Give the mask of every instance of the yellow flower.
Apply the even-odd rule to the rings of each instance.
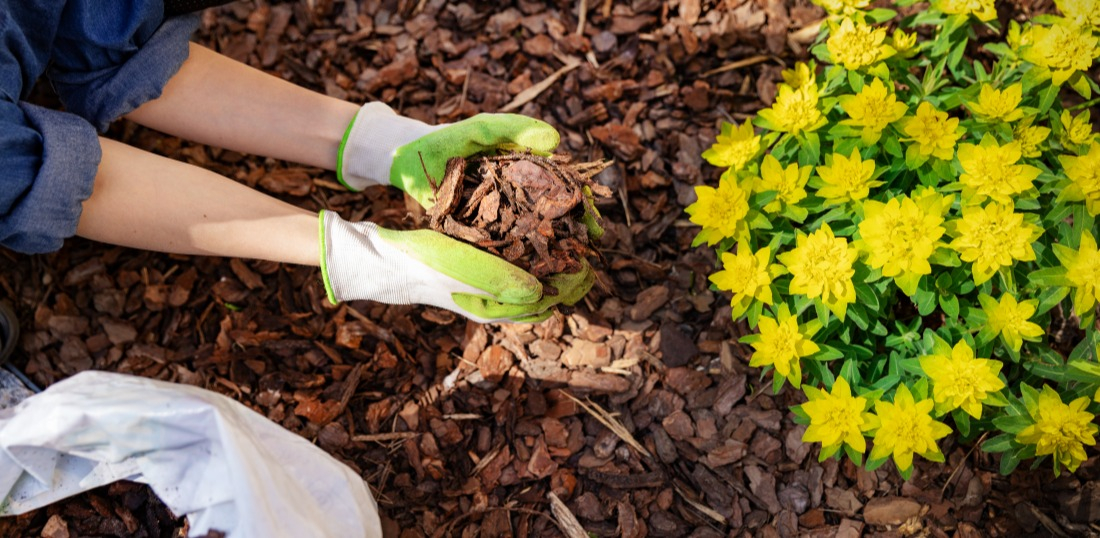
[[[837,153],[832,154],[827,160],[827,164],[816,167],[817,173],[825,185],[818,190],[818,195],[826,199],[826,203],[831,205],[840,204],[850,201],[862,200],[868,196],[871,188],[882,185],[881,181],[872,180],[875,170],[875,163],[873,159],[863,160],[857,149],[853,149],[851,156],[847,157]]]
[[[907,58],[915,55],[919,50],[916,48],[917,38],[917,33],[907,33],[900,29],[895,29],[891,37],[891,44],[898,54]]]
[[[906,104],[897,102],[896,98],[892,93],[888,92],[886,87],[880,79],[876,78],[869,84],[865,84],[859,94],[840,96],[838,100],[842,109],[849,115],[850,119],[842,120],[840,124],[863,127],[862,139],[865,144],[873,144],[879,140],[882,130],[891,123],[903,117],[907,109]]]
[[[1094,27],[1100,27],[1100,3],[1096,0],[1055,0],[1055,4],[1065,17],[1078,26],[1083,26],[1090,25]]]
[[[862,455],[866,450],[866,440],[862,432],[871,427],[870,414],[865,412],[867,405],[867,398],[852,396],[850,384],[842,377],[837,377],[831,393],[823,390],[805,390],[809,401],[801,405],[802,410],[810,417],[810,423],[802,437],[804,443],[818,442],[822,444],[822,454],[826,458],[834,454],[845,444]]]
[[[982,415],[982,405],[987,396],[1004,388],[1005,384],[998,376],[1002,366],[1001,362],[989,359],[975,358],[973,349],[964,341],[960,341],[953,348],[950,356],[940,355],[932,355],[921,357],[919,362],[925,374],[931,379],[933,387],[933,397],[938,412],[947,412],[959,408],[971,416],[980,419]]]
[[[747,224],[744,220],[749,210],[748,194],[738,183],[734,174],[729,170],[721,176],[718,189],[707,186],[696,186],[695,190],[698,200],[686,209],[692,222],[703,227],[696,239],[697,244],[705,240],[708,245],[713,245],[726,238],[747,236]]]
[[[996,121],[1013,122],[1023,117],[1023,112],[1020,108],[1022,97],[1022,83],[1015,83],[1002,90],[997,90],[987,83],[982,85],[977,102],[968,102],[969,108],[980,120],[992,122]]]
[[[780,211],[784,205],[794,205],[806,197],[805,186],[814,167],[808,166],[800,166],[796,163],[791,163],[784,169],[780,162],[769,153],[764,158],[760,168],[761,177],[756,180],[753,189],[757,192],[776,191],[776,198],[764,206],[765,212],[774,213]]]
[[[1051,72],[1053,84],[1060,85],[1077,72],[1086,71],[1091,67],[1094,58],[1100,55],[1100,41],[1089,28],[1076,26],[1064,20],[1061,20],[1050,27],[1035,25],[1029,28],[1021,38],[1031,44],[1020,52],[1023,59]]]
[[[918,154],[924,157],[932,156],[944,160],[949,160],[953,157],[955,143],[961,135],[958,131],[960,119],[948,117],[947,113],[936,110],[929,102],[922,102],[918,107],[914,116],[903,119],[901,125],[902,132],[910,138],[902,139],[907,142],[913,142]]]
[[[993,202],[984,207],[966,206],[962,209],[962,217],[947,223],[948,232],[956,238],[948,245],[958,252],[963,261],[973,263],[974,283],[979,285],[987,281],[1002,267],[1012,267],[1014,260],[1025,261],[1035,260],[1035,254],[1031,245],[1042,233],[1042,229],[1023,220],[1023,214],[1013,212],[1013,206]]]
[[[716,138],[716,143],[702,153],[702,157],[714,166],[725,167],[730,167],[737,171],[741,170],[754,158],[761,148],[761,136],[756,136],[751,121],[746,121],[739,127],[734,123],[722,122],[720,134]]]
[[[819,96],[817,87],[813,84],[808,84],[795,89],[783,84],[778,87],[778,94],[775,102],[771,108],[761,110],[757,115],[766,122],[761,126],[772,130],[794,134],[804,131],[813,131],[823,126],[826,122],[819,109]]]
[[[782,267],[776,264],[768,264],[771,260],[771,249],[767,245],[753,254],[746,243],[738,243],[736,253],[725,252],[721,254],[723,269],[708,278],[720,290],[733,292],[732,302],[732,318],[741,318],[754,299],[770,305],[773,300],[771,285],[774,277],[781,273]]]
[[[827,222],[818,230],[808,236],[798,231],[795,248],[776,257],[784,264],[793,277],[789,287],[789,293],[804,295],[811,299],[820,297],[823,303],[827,307],[841,320],[845,319],[847,305],[855,301],[855,292],[852,280],[854,273],[852,266],[858,256],[858,252],[842,237],[835,237]]]
[[[1038,303],[1037,299],[1026,300],[1020,303],[1012,294],[1005,292],[999,302],[985,294],[979,294],[979,301],[986,316],[986,324],[993,335],[1001,335],[1010,348],[1018,352],[1022,346],[1023,340],[1032,341],[1039,341],[1039,337],[1044,334],[1044,330],[1038,325],[1029,321],[1031,317],[1035,313]]]
[[[826,46],[835,64],[841,65],[850,70],[855,70],[872,65],[892,56],[896,51],[888,45],[883,44],[886,36],[886,29],[873,27],[860,22],[855,22],[849,18],[845,18],[838,27],[834,22],[829,21],[830,35],[826,42]]]
[[[972,15],[982,21],[987,22],[996,19],[997,14],[994,4],[994,0],[933,0],[933,6],[937,9],[946,14]]]
[[[1062,155],[1058,157],[1064,169],[1066,176],[1071,180],[1071,184],[1064,189],[1059,198],[1060,200],[1077,201],[1083,201],[1088,212],[1092,216],[1100,215],[1100,142],[1093,141],[1090,146],[1088,153],[1082,156]]]
[[[1100,254],[1095,237],[1086,229],[1082,234],[1079,247],[1076,251],[1064,245],[1054,244],[1054,252],[1066,270],[1066,277],[1070,282],[1075,291],[1074,299],[1075,311],[1078,316],[1084,316],[1100,299]]]
[[[1013,138],[1019,144],[1022,155],[1027,158],[1037,158],[1041,156],[1043,143],[1048,139],[1052,129],[1041,126],[1034,126],[1027,123],[1022,123],[1013,128]]]
[[[941,244],[939,240],[944,234],[942,210],[943,198],[927,197],[917,202],[907,197],[890,199],[886,204],[868,199],[864,204],[864,219],[859,225],[860,240],[856,245],[868,255],[867,266],[881,270],[884,276],[891,277],[903,292],[910,296],[915,292],[921,276],[932,273],[928,260]]]
[[[796,90],[804,86],[816,84],[816,75],[809,65],[803,62],[797,62],[793,69],[786,69],[782,70],[781,75],[785,83]]]
[[[1071,114],[1069,110],[1063,110],[1060,116],[1060,120],[1063,127],[1062,141],[1069,146],[1079,146],[1088,143],[1092,137],[1092,126],[1090,120],[1090,111],[1086,110],[1075,117]]]
[[[1081,397],[1068,404],[1063,403],[1060,394],[1045,384],[1037,402],[1028,405],[1028,411],[1034,422],[1016,435],[1016,442],[1023,444],[1036,445],[1036,456],[1053,455],[1055,475],[1060,475],[1060,465],[1072,472],[1087,458],[1084,447],[1096,445],[1095,436],[1098,429],[1097,425],[1092,423],[1096,416],[1086,411],[1089,401],[1088,397]]]
[[[800,359],[818,352],[820,348],[810,339],[813,331],[804,331],[798,326],[797,317],[791,314],[787,305],[781,304],[775,318],[765,316],[760,319],[759,328],[760,332],[751,344],[755,351],[750,359],[750,366],[756,367],[765,366],[773,366],[776,373],[786,379],[796,388],[800,387],[801,379]]]
[[[881,425],[873,435],[874,445],[869,457],[873,461],[892,455],[897,468],[904,474],[912,467],[913,457],[916,454],[932,461],[943,462],[944,456],[935,442],[951,433],[951,429],[941,422],[933,420],[930,414],[934,406],[933,399],[925,399],[917,403],[906,384],[900,384],[896,390],[893,403],[879,400],[874,404],[877,420]]]
[[[964,171],[958,180],[963,186],[962,196],[965,204],[981,203],[988,198],[1004,204],[1013,204],[1012,197],[1033,188],[1032,183],[1041,172],[1040,168],[1025,164],[1017,164],[1023,154],[1018,143],[1012,142],[999,146],[994,137],[987,133],[982,139],[979,145],[967,144],[959,144],[958,159]]]
[[[831,15],[850,15],[866,7],[870,4],[870,0],[812,0],[813,3],[823,8]]]

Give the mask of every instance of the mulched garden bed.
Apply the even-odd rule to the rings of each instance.
[[[947,465],[918,464],[912,480],[903,482],[889,464],[873,474],[833,460],[820,463],[785,409],[797,395],[786,388],[776,397],[749,362],[725,298],[706,289],[714,254],[689,247],[695,231],[683,214],[697,183],[715,181],[718,171],[701,160],[722,119],[745,119],[772,100],[782,67],[804,56],[823,12],[804,0],[511,2],[315,1],[239,3],[206,12],[197,41],[300,84],[354,102],[383,100],[407,115],[435,123],[506,109],[544,119],[562,131],[562,150],[581,162],[615,159],[595,180],[613,194],[598,206],[605,218],[597,285],[578,306],[539,325],[478,326],[439,309],[357,302],[329,305],[316,269],[263,262],[154,254],[72,240],[57,254],[29,257],[0,250],[0,292],[14,301],[27,332],[15,363],[42,386],[85,369],[109,370],[201,386],[235,398],[346,462],[370,483],[393,536],[560,536],[562,532],[549,504],[553,492],[594,536],[995,536],[1095,534],[1100,516],[1100,467],[1094,457],[1073,474],[1055,480],[1047,468],[1000,477],[994,457],[946,442]],[[407,202],[392,188],[346,193],[328,172],[196,145],[120,122],[111,134],[131,144],[206,167],[301,206],[396,227],[414,227]],[[0,519],[0,536],[168,536],[184,527],[136,486],[120,483],[18,518]],[[450,374],[458,382],[448,390],[441,381]]]

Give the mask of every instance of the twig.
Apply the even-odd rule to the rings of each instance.
[[[582,36],[584,32],[586,21],[588,6],[587,0],[580,0],[578,10],[578,24],[575,32],[577,36]]]
[[[705,72],[700,75],[700,78],[705,78],[713,75],[722,73],[761,63],[773,58],[772,56],[758,55],[729,63],[720,67]]]
[[[313,183],[318,186],[342,192],[347,192],[347,188],[340,184],[332,181],[321,179],[314,179]]]
[[[609,413],[598,405],[590,401],[587,404],[567,392],[562,391],[563,394],[572,400],[619,437],[623,441],[640,452],[648,458],[653,458],[649,451],[637,441],[624,426]]]
[[[388,432],[390,433],[369,434],[357,435],[352,437],[352,441],[359,442],[382,442],[407,439],[415,437],[420,434],[417,432]]]
[[[446,420],[476,420],[484,418],[481,414],[466,413],[462,413],[460,414],[449,414],[442,416]]]
[[[1060,538],[1066,537],[1068,536],[1063,530],[1061,526],[1047,515],[1043,513],[1035,506],[1031,503],[1027,501],[1026,505],[1027,507],[1038,521],[1051,533]]]
[[[548,495],[551,511],[557,521],[559,527],[567,538],[588,538],[588,535],[575,516],[553,491],[549,491]]]
[[[519,93],[511,102],[500,109],[499,112],[509,112],[517,109],[534,99],[543,92],[550,87],[560,78],[580,65],[580,61],[570,57],[568,63],[545,79]]]
[[[960,462],[955,467],[942,488],[941,493],[940,500],[943,500],[947,489],[961,468],[964,462],[966,462],[974,451],[978,448],[988,435],[989,432],[985,432],[971,448]]]
[[[502,511],[524,514],[544,518],[548,520],[564,532],[559,523],[552,517],[544,513],[529,509],[510,506],[504,506],[502,507],[492,507],[479,510],[465,512],[437,529],[437,531],[433,534],[433,538],[441,538],[448,535],[451,529],[463,521],[477,514],[482,514],[491,512]]]
[[[727,524],[726,518],[715,510],[701,503],[690,498],[677,486],[675,489],[676,493],[691,506],[718,523],[723,526]]]

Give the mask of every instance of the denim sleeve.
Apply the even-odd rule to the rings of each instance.
[[[67,3],[61,18],[48,75],[68,111],[86,119],[98,130],[104,131],[111,122],[135,109],[144,103],[159,97],[166,83],[178,70],[187,57],[189,38],[200,22],[198,14],[163,19],[163,3],[159,0],[137,0],[110,2],[75,0]]]
[[[90,197],[101,154],[97,133],[88,122],[75,115],[3,99],[0,103],[0,184],[0,245],[29,254],[50,252],[60,249],[65,238],[75,235],[83,201]]]

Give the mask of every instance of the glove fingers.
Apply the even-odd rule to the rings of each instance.
[[[538,314],[510,319],[509,322],[520,323],[538,323],[547,319],[552,316],[554,311],[551,309],[550,309]]]
[[[408,255],[432,269],[457,281],[482,291],[500,303],[515,305],[532,305],[542,296],[542,285],[535,277],[503,259],[434,231],[420,230],[401,232],[379,229],[379,236]]]
[[[558,295],[550,297],[555,300],[555,304],[563,304],[571,306],[582,299],[594,285],[595,279],[595,273],[591,266],[586,261],[582,260],[583,268],[575,273],[561,273],[552,275],[547,278],[549,284],[558,290]]]
[[[586,261],[582,270],[575,273],[563,273],[552,275],[546,280],[558,290],[557,295],[543,297],[536,302],[529,304],[503,304],[477,295],[461,293],[452,294],[452,298],[458,306],[479,317],[487,319],[509,318],[515,321],[533,320],[550,311],[553,306],[563,304],[571,306],[584,297],[594,284],[595,274]]]
[[[524,150],[530,149],[537,152],[548,153],[558,146],[560,137],[555,129],[543,121],[516,114],[480,114],[440,130],[424,138],[426,143],[430,137],[432,146],[449,153],[448,157],[458,154],[465,157],[493,148]]]
[[[537,316],[548,309],[540,303],[528,304],[505,304],[477,295],[462,293],[454,293],[451,298],[458,307],[473,316],[484,319],[493,320],[507,319],[513,321]]]

